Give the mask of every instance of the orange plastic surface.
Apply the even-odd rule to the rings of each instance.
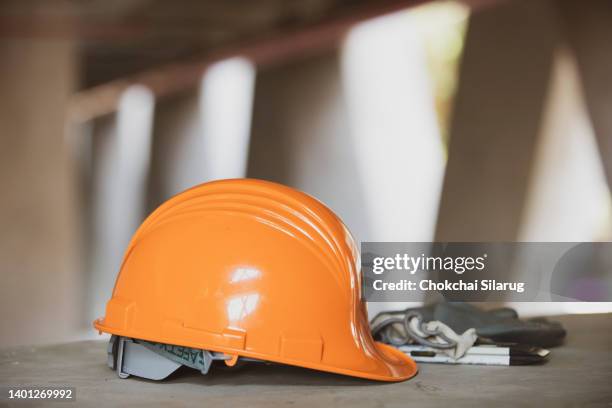
[[[133,338],[222,352],[235,357],[241,356],[382,381],[399,381],[415,376],[417,369],[414,361],[396,349],[374,341],[370,332],[361,292],[359,252],[348,230],[332,211],[310,196],[279,184],[249,179],[233,179],[202,184],[171,198],[148,217],[135,234],[126,252],[105,317],[95,321],[94,326],[100,331]]]

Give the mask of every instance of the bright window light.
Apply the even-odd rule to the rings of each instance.
[[[155,99],[153,93],[146,87],[135,85],[125,90],[121,97],[116,115],[101,120],[97,137],[101,139],[97,153],[94,187],[94,251],[93,270],[91,282],[91,317],[103,315],[108,293],[112,291],[116,275],[125,249],[132,235],[144,218],[146,209],[147,181],[150,163],[153,115]]]
[[[204,142],[203,163],[206,180],[202,181],[226,178],[246,177],[246,173],[255,77],[255,67],[248,59],[236,57],[213,64],[205,73],[201,83],[200,104]]]
[[[368,240],[399,241],[430,241],[433,237],[445,162],[444,150],[436,115],[432,84],[430,80],[422,38],[418,34],[414,16],[407,11],[374,19],[356,26],[348,35],[342,54],[343,77],[348,103],[349,117],[360,173],[366,196],[367,214],[372,230]]]
[[[455,65],[463,37],[452,30],[442,30],[466,18],[467,11],[456,3],[446,2],[440,7],[415,9],[377,18],[358,25],[348,35],[342,53],[342,69],[351,130],[362,187],[364,191],[370,235],[363,239],[373,241],[433,241],[445,166],[445,154],[443,134],[447,114],[442,108],[447,107],[454,91]],[[384,310],[399,310],[414,304],[405,302],[368,303],[369,318]],[[423,32],[423,28],[433,24],[444,34],[434,37]],[[430,48],[435,51],[431,59]]]

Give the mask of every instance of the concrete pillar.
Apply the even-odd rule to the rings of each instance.
[[[80,275],[77,266],[77,202],[70,157],[70,149],[66,142],[64,117],[67,100],[75,86],[76,56],[75,44],[71,40],[21,39],[1,39],[0,44],[0,222],[1,229],[0,238],[0,319],[2,326],[0,333],[0,347],[21,344],[49,343],[66,340],[75,335],[78,312],[77,299]]]
[[[450,133],[448,160],[437,226],[436,241],[512,241],[517,239],[537,136],[540,129],[543,108],[548,87],[554,50],[559,38],[555,10],[549,1],[511,1],[477,12],[470,18]]]
[[[612,4],[608,1],[593,1],[586,3],[557,0],[568,45],[559,50],[555,63],[553,87],[549,96],[547,110],[533,175],[523,224],[521,228],[521,241],[563,241],[570,242],[593,241],[608,241],[612,236],[610,184],[612,180],[612,122],[610,112],[612,105],[612,59],[610,55],[612,40]],[[564,302],[538,305],[537,311],[529,304],[512,305],[521,312],[543,314],[611,312],[612,303],[587,302],[583,303]]]
[[[181,191],[205,181],[205,169],[203,161],[204,153],[204,142],[199,105],[199,90],[192,90],[158,101],[155,108],[153,153],[151,167],[150,201],[148,207],[149,212],[153,210],[165,200]]]
[[[567,36],[575,54],[582,82],[588,112],[593,125],[605,171],[608,185],[612,187],[612,43],[612,3],[607,0],[593,0],[586,3],[567,0],[558,0]]]
[[[362,179],[358,169],[340,77],[340,65],[337,55],[328,55],[268,69],[258,73],[255,94],[252,135],[249,155],[248,176],[282,183],[302,190],[316,197],[338,213],[358,239],[368,236],[369,221],[365,215]]]

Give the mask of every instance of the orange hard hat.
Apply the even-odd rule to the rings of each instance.
[[[168,200],[149,216],[135,234],[127,249],[105,316],[95,321],[94,326],[100,331],[127,338],[204,350],[225,355],[229,366],[240,358],[263,360],[382,381],[400,381],[412,377],[417,371],[415,362],[397,349],[374,341],[370,332],[364,302],[361,297],[361,282],[359,253],[351,234],[336,215],[317,200],[299,191],[274,183],[249,179],[233,179],[206,183],[190,189]]]

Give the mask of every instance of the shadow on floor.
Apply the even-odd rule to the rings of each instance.
[[[203,375],[193,369],[182,367],[166,379],[164,383],[187,383],[207,385],[219,385],[223,384],[240,385],[261,385],[292,386],[296,385],[313,386],[380,386],[388,383],[317,371],[305,368],[269,363],[248,363],[240,367],[227,367],[216,361],[211,368],[208,375]],[[150,381],[134,377],[137,381]]]

